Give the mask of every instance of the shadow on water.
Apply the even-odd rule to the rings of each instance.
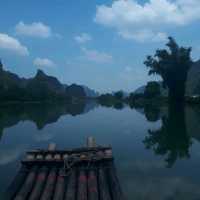
[[[148,130],[148,134],[143,141],[144,144],[147,149],[151,149],[156,155],[160,155],[165,157],[165,159],[167,167],[172,167],[178,159],[186,159],[190,157],[190,155],[189,151],[192,144],[192,140],[190,135],[188,134],[186,124],[186,114],[184,106],[180,106],[175,105],[168,108],[168,112],[164,114],[161,118],[161,126],[159,129],[155,130]],[[145,113],[147,120],[151,121],[154,120],[159,119],[160,114],[158,109],[153,108],[151,109],[145,109]]]
[[[25,121],[25,120],[34,122],[38,130],[42,130],[47,124],[49,124],[57,122],[60,117],[64,115],[69,115],[74,116],[83,114],[88,112],[96,107],[97,105],[94,101],[84,102],[85,101],[74,104],[21,104],[2,106],[0,108],[0,140],[2,136],[5,128],[7,128],[11,127],[15,125],[21,121]]]

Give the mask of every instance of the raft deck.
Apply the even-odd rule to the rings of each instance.
[[[40,150],[28,151],[24,160],[21,161],[22,165],[20,170],[6,193],[6,199],[13,200],[90,200],[121,200],[123,199],[121,190],[114,165],[111,147],[104,147],[100,146],[96,147],[87,147],[68,150],[56,150],[54,145],[50,145],[48,150]]]

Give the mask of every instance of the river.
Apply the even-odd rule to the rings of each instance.
[[[106,145],[112,145],[116,168],[123,192],[127,199],[147,200],[182,200],[186,199],[195,200],[200,199],[200,136],[200,108],[196,107],[186,107],[184,116],[180,117],[175,113],[169,117],[167,107],[150,107],[134,109],[127,106],[115,108],[111,107],[103,107],[92,101],[91,102],[69,105],[12,105],[0,107],[0,194],[2,194],[11,182],[20,166],[20,160],[23,158],[25,151],[36,148],[47,148],[48,144],[52,142],[56,143],[58,148],[66,148],[79,147],[85,144],[87,136],[94,136],[99,144]]]

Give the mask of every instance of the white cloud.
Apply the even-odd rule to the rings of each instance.
[[[175,1],[167,0],[149,0],[143,4],[137,3],[140,1],[132,0],[115,0],[110,6],[104,5],[98,6],[96,11],[95,22],[103,25],[109,27],[116,29],[121,36],[126,39],[133,39],[138,41],[142,41],[149,40],[156,42],[157,41],[163,41],[165,37],[165,33],[159,29],[165,29],[172,26],[182,26],[187,25],[197,20],[200,20],[200,0],[173,0]]]
[[[16,32],[18,35],[22,35],[34,37],[47,38],[51,36],[52,36],[52,32],[50,27],[46,25],[41,22],[34,22],[30,24],[26,24],[22,21],[18,23],[15,28]]]
[[[157,33],[150,30],[141,30],[137,31],[133,33],[127,32],[129,31],[125,32],[126,31],[119,33],[123,38],[127,39],[131,39],[135,40],[139,42],[148,42],[146,41],[153,42],[159,42],[166,41],[167,39],[167,34],[162,32],[157,32]]]
[[[84,57],[90,61],[98,62],[100,63],[104,63],[111,62],[113,58],[111,57],[113,56],[106,53],[97,51],[98,50],[94,50],[83,48],[82,49],[83,54],[84,52]]]
[[[83,33],[74,37],[75,41],[79,43],[85,43],[92,40],[92,38],[89,34],[85,33]]]
[[[20,55],[29,55],[29,53],[27,47],[23,46],[17,39],[6,34],[0,33],[0,49],[8,50]]]
[[[47,58],[36,58],[33,62],[35,66],[40,67],[55,67],[56,65],[53,61]]]

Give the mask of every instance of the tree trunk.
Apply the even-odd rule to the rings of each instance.
[[[176,104],[178,105],[182,104],[182,105],[184,104],[185,96],[185,83],[177,83],[173,84],[170,88],[169,86],[169,103],[172,104]]]

